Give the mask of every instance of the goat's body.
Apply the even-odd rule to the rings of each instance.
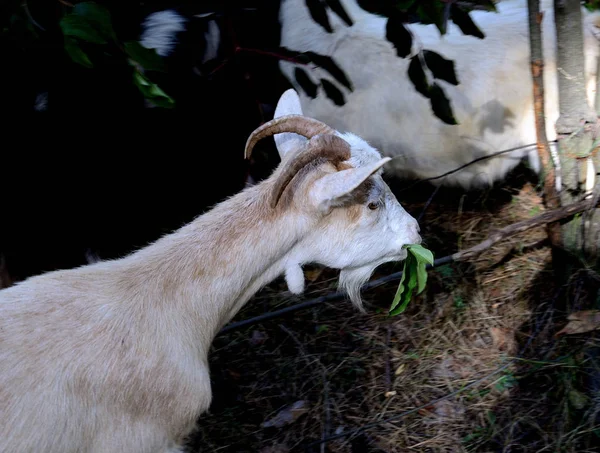
[[[359,307],[358,288],[379,263],[402,260],[406,255],[403,245],[420,242],[418,223],[400,206],[378,172],[387,160],[357,136],[337,133],[327,126],[302,118],[297,96],[289,91],[280,104],[289,115],[261,126],[259,133],[302,132],[305,141],[291,147],[280,135],[282,163],[269,178],[229,198],[185,226],[124,258],[36,276],[0,291],[0,453],[114,453],[177,453],[201,413],[208,409],[212,398],[207,355],[215,335],[261,287],[284,274],[291,290],[300,293],[305,283],[301,267],[307,261],[341,269],[340,284]]]
[[[102,262],[72,270],[62,270],[34,277],[0,292],[0,403],[2,407],[0,429],[0,452],[82,452],[81,445],[92,445],[90,452],[162,452],[182,441],[192,428],[199,414],[209,407],[211,391],[207,361],[208,348],[215,334],[261,286],[283,272],[283,263],[278,261],[310,226],[298,222],[283,235],[251,236],[253,222],[266,222],[261,231],[279,231],[276,224],[269,224],[268,215],[253,210],[252,201],[260,188],[253,187],[187,226],[128,257],[116,261]],[[214,224],[213,218],[225,218],[225,223]]]
[[[347,74],[354,86],[354,92],[343,91],[347,103],[340,107],[327,98],[320,87],[317,99],[310,99],[297,84],[293,75],[295,65],[285,61],[280,62],[283,73],[299,91],[303,109],[308,115],[330,124],[338,130],[351,130],[379,148],[383,154],[394,158],[389,173],[404,177],[431,178],[452,170],[475,159],[503,150],[536,143],[536,136],[533,111],[533,91],[531,78],[527,5],[525,0],[507,0],[497,3],[498,13],[475,11],[470,15],[486,36],[483,40],[464,34],[449,20],[447,36],[441,37],[435,25],[410,24],[409,28],[414,33],[413,50],[418,45],[439,53],[454,62],[459,85],[454,86],[441,80],[436,80],[449,98],[459,126],[446,125],[433,114],[429,100],[416,91],[407,74],[410,60],[397,57],[394,47],[385,38],[386,18],[370,14],[358,7],[354,0],[343,0],[342,4],[355,22],[350,28],[333,12],[328,15],[335,32],[329,34],[311,18],[303,0],[284,0],[281,7],[282,45],[294,50],[304,51],[308,50],[331,56]],[[552,2],[544,0],[540,8],[544,11],[543,30],[547,134],[551,141],[556,137],[554,124],[558,117],[558,89],[556,73],[556,38]],[[535,149],[529,148],[471,166],[438,182],[461,185],[466,188],[489,184],[502,178],[528,153],[535,170],[539,166]],[[594,17],[586,13],[584,17],[586,68],[588,98],[593,106],[596,69],[599,44],[592,32]],[[321,77],[334,81],[326,71],[316,69],[308,71],[314,81]]]

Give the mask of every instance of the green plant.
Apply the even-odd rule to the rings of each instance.
[[[389,311],[389,315],[393,316],[404,312],[416,288],[416,296],[424,290],[427,280],[426,264],[434,265],[434,257],[432,252],[420,245],[414,244],[405,245],[408,253],[403,265],[403,271],[401,280]]]

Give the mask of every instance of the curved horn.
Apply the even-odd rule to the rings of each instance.
[[[262,125],[253,131],[249,137],[246,143],[244,154],[245,159],[249,159],[251,155],[252,150],[258,141],[269,136],[287,132],[296,133],[310,139],[319,134],[335,134],[335,130],[324,123],[314,119],[300,115],[292,114],[276,118]]]
[[[329,134],[313,136],[304,149],[296,154],[288,164],[276,181],[272,189],[270,200],[270,204],[272,208],[276,207],[281,196],[288,185],[297,173],[304,167],[318,158],[322,158],[335,164],[350,159],[351,155],[351,149],[349,144],[343,139],[335,135]]]

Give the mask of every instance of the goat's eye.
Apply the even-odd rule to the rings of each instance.
[[[375,210],[378,209],[379,205],[379,203],[375,202],[371,202],[368,204],[368,208],[371,210]]]

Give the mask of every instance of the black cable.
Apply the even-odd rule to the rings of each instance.
[[[337,292],[288,307],[251,318],[229,324],[220,330],[217,335],[219,335],[264,321],[269,320],[296,311],[312,307],[323,303],[340,299],[347,295],[341,292]],[[373,288],[384,284],[394,280],[399,280],[402,275],[402,271],[400,271],[367,283],[363,286],[363,290]],[[426,269],[433,267],[442,265],[453,261],[452,255],[436,259],[433,266],[427,264]]]

